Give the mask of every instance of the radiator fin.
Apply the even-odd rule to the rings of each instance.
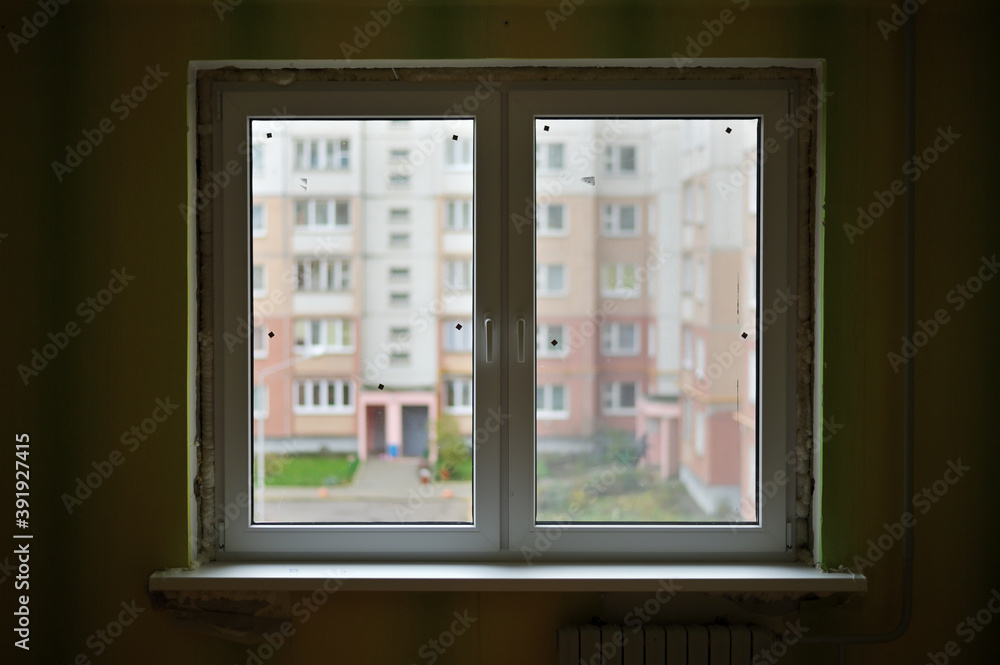
[[[609,625],[580,625],[561,628],[557,636],[560,665],[752,665],[753,658],[774,643],[775,635],[769,630],[758,626],[728,625],[689,626],[673,625],[646,625],[638,628]]]

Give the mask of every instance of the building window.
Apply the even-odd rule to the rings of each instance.
[[[565,385],[555,385],[538,385],[536,389],[536,418],[543,420],[569,419],[569,409]]]
[[[551,297],[559,297],[567,295],[566,271],[564,266],[560,264],[541,264],[537,266],[536,277],[537,292],[538,296]]]
[[[539,144],[537,147],[536,166],[539,171],[558,171],[564,169],[564,145],[561,143],[549,143],[547,144]]]
[[[695,372],[696,378],[700,380],[705,379],[706,375],[706,366],[707,362],[705,341],[702,337],[698,337],[695,341]]]
[[[255,237],[262,237],[266,235],[266,226],[265,209],[263,204],[254,204],[252,207],[252,235]]]
[[[319,230],[328,230],[332,229],[343,230],[351,229],[350,211],[350,205],[348,201],[342,201],[319,199],[307,199],[295,201],[295,224],[298,229]]]
[[[694,430],[694,446],[696,455],[700,457],[705,456],[706,436],[706,415],[704,409],[699,409],[695,417]]]
[[[603,326],[601,330],[602,353],[606,356],[633,356],[638,355],[640,346],[639,341],[639,325],[634,323],[608,323]]]
[[[405,149],[391,149],[389,157],[389,162],[396,164],[401,163],[405,163],[409,159],[410,151]]]
[[[405,189],[410,187],[410,175],[395,173],[389,175],[389,184],[391,188],[398,189]]]
[[[694,284],[695,280],[694,273],[694,261],[693,257],[689,255],[684,255],[682,267],[683,272],[682,291],[684,295],[692,295],[694,291]]]
[[[267,329],[263,326],[253,326],[253,358],[266,358],[268,355],[268,342]]]
[[[389,246],[396,249],[403,248],[408,248],[410,245],[410,233],[394,232],[389,234]]]
[[[537,209],[536,228],[537,234],[543,236],[562,236],[567,234],[568,230],[568,221],[566,218],[566,207],[562,204],[540,204]]]
[[[296,169],[301,171],[316,170],[345,170],[350,168],[350,139],[315,139],[313,140],[297,140],[295,144],[295,163]]]
[[[353,351],[354,346],[353,335],[353,325],[350,320],[337,318],[309,318],[296,320],[294,325],[295,339],[295,352],[311,355],[327,353],[340,354]]]
[[[254,144],[252,147],[252,172],[255,177],[263,174],[264,170],[264,146],[261,144]]]
[[[389,223],[408,223],[410,220],[410,208],[391,208],[389,214]]]
[[[267,296],[266,268],[262,265],[254,265],[252,271],[252,292],[254,298],[262,298]]]
[[[295,398],[293,404],[293,411],[297,414],[350,414],[354,412],[354,390],[352,382],[346,379],[311,379],[294,381],[293,392]]]
[[[351,289],[351,262],[347,259],[336,259],[326,260],[306,259],[296,261],[297,287],[298,291],[345,291]]]
[[[471,378],[454,378],[445,380],[444,385],[444,407],[446,412],[454,414],[463,414],[472,412],[473,384]]]
[[[683,333],[683,356],[682,365],[684,369],[693,370],[695,366],[694,357],[694,342],[693,333],[690,328],[684,328]]]
[[[389,274],[389,281],[395,283],[406,283],[410,281],[410,267],[390,267]]]
[[[633,382],[612,382],[602,384],[602,405],[604,413],[611,415],[629,415],[634,414],[636,406],[637,390],[637,384]]]
[[[564,326],[560,324],[539,324],[537,327],[536,344],[536,352],[539,357],[547,357],[556,358],[565,357],[569,352],[569,348],[564,339]]]
[[[452,320],[443,322],[443,328],[444,350],[448,352],[471,352],[473,348],[472,322],[468,320]]]
[[[636,278],[636,274],[638,266],[634,264],[617,263],[603,266],[602,271],[602,281],[601,294],[606,297],[621,298],[638,298],[641,293],[641,285]]]
[[[410,303],[410,296],[409,292],[392,292],[388,295],[390,296],[389,301],[390,307],[397,308],[409,307]]]
[[[467,199],[453,199],[446,202],[446,229],[452,231],[467,231],[472,229],[472,201]]]
[[[472,140],[464,138],[460,138],[457,140],[446,140],[445,163],[447,168],[455,170],[468,170],[472,168]]]
[[[468,260],[450,260],[445,262],[444,286],[457,291],[467,291],[471,289],[472,285],[472,262]]]
[[[639,235],[639,226],[636,206],[632,204],[609,204],[602,207],[602,232],[604,236],[619,237],[633,237]]]
[[[408,366],[410,365],[410,352],[398,350],[392,350],[389,355],[390,365],[395,367]]]
[[[269,411],[269,391],[267,385],[255,385],[253,392],[253,406],[252,415],[255,420],[263,420],[267,419]]]
[[[636,146],[632,146],[614,145],[605,148],[605,173],[611,175],[634,175],[636,172]]]

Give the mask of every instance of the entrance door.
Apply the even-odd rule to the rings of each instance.
[[[376,456],[386,452],[386,427],[385,406],[368,406],[366,409],[367,451],[370,456]]]
[[[428,406],[403,406],[402,411],[403,441],[403,456],[410,457],[422,457],[427,450],[429,437],[428,426]]]

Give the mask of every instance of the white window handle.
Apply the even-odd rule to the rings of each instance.
[[[523,363],[525,355],[525,322],[524,318],[519,318],[517,321],[517,336],[518,350],[517,354],[519,363]]]
[[[484,321],[485,325],[486,347],[486,362],[491,364],[493,355],[493,319],[490,317],[486,317]]]

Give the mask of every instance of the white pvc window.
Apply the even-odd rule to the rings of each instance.
[[[397,558],[522,560],[544,533],[558,530],[546,551],[561,559],[784,558],[792,504],[784,494],[757,503],[754,517],[739,525],[665,515],[641,519],[548,514],[538,500],[547,489],[539,469],[562,468],[546,456],[559,449],[637,451],[636,417],[674,417],[684,445],[711,457],[716,447],[704,417],[729,422],[690,399],[656,400],[651,370],[660,353],[681,357],[676,389],[708,402],[736,390],[735,376],[751,378],[744,363],[727,375],[708,360],[731,342],[709,307],[684,307],[686,291],[714,306],[717,270],[728,260],[696,234],[688,250],[680,228],[687,219],[705,225],[704,237],[725,208],[702,176],[670,182],[671,195],[658,199],[664,164],[681,163],[683,154],[709,156],[725,122],[777,146],[754,179],[760,189],[757,210],[731,205],[758,237],[717,236],[743,250],[752,247],[761,298],[797,283],[793,225],[798,153],[793,140],[772,129],[790,106],[788,83],[717,81],[694,89],[679,83],[548,82],[544,87],[509,84],[481,99],[475,87],[389,80],[385,83],[260,86],[219,84],[214,164],[237,158],[254,122],[268,121],[282,107],[282,122],[344,123],[325,136],[322,127],[288,139],[288,185],[297,188],[303,171],[335,171],[308,179],[309,192],[293,192],[305,205],[271,209],[292,211],[286,227],[335,228],[343,218],[329,202],[351,201],[359,222],[327,244],[324,234],[295,235],[294,255],[273,279],[285,278],[295,291],[276,311],[292,313],[298,354],[285,375],[277,360],[218,353],[215,433],[226,453],[217,457],[219,506],[236,505],[239,494],[254,494],[256,460],[252,450],[255,383],[276,377],[285,382],[291,414],[303,432],[323,418],[330,430],[393,454],[435,459],[433,436],[474,441],[470,511],[455,521],[259,521],[251,507],[227,523],[220,557]],[[763,329],[745,318],[754,361],[758,467],[742,470],[746,478],[770,477],[780,469],[793,440],[795,326],[791,320]],[[253,183],[237,179],[214,201],[216,276],[218,337],[250,314],[251,297],[264,278],[262,262],[246,249]],[[386,433],[428,431],[427,444],[379,439],[371,433],[395,399],[408,399],[409,410],[390,414]],[[692,132],[660,153],[651,150],[646,129],[691,122]],[[382,165],[412,160],[424,145],[423,166],[408,173],[366,172],[372,149]],[[410,234],[385,262],[362,254],[393,245],[389,224]],[[467,131],[419,134],[427,120],[468,123]],[[479,102],[457,118],[445,113],[471,96]],[[642,330],[649,330],[649,359],[638,358]],[[660,279],[655,267],[665,261],[676,268],[671,279]],[[743,265],[738,262],[724,274],[734,285]],[[356,192],[363,182],[374,189],[369,199]],[[450,179],[470,177],[472,192]],[[365,137],[383,137],[371,150]]]

